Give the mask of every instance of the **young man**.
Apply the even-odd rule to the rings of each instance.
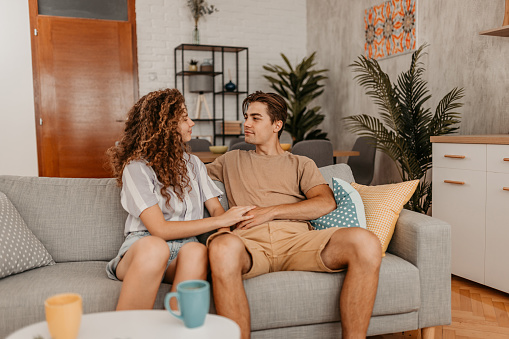
[[[283,98],[276,94],[257,91],[244,100],[242,107],[245,119],[244,125],[246,142],[256,145],[256,151],[230,151],[207,166],[209,176],[224,183],[230,207],[240,205],[253,205],[258,207],[248,212],[254,218],[239,223],[232,232],[224,228],[210,237],[208,241],[210,262],[213,282],[213,292],[217,313],[236,321],[241,329],[242,338],[250,338],[250,316],[248,303],[242,280],[275,271],[301,271],[334,272],[347,268],[340,299],[343,338],[365,338],[375,299],[382,253],[380,243],[374,234],[362,228],[332,228],[324,230],[310,230],[307,221],[323,216],[337,207],[332,192],[312,160],[283,151],[279,144],[279,138],[287,118],[287,107]]]

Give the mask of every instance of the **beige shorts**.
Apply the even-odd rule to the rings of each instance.
[[[231,232],[226,231],[212,234],[207,241],[207,247],[213,239],[221,234],[228,233],[238,236],[243,242],[252,259],[252,268],[241,278],[246,279],[255,277],[262,274],[279,271],[302,271],[325,272],[340,272],[341,270],[333,270],[325,266],[321,258],[321,253],[329,241],[333,233],[341,228],[331,228],[323,230],[309,230],[307,222],[283,221],[274,221],[245,230],[235,230]]]

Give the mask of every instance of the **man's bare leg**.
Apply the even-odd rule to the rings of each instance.
[[[248,272],[251,266],[251,258],[243,243],[237,236],[229,234],[224,234],[218,236],[211,241],[209,245],[209,258],[211,270],[213,286],[213,293],[217,314],[221,315],[233,320],[240,326],[242,339],[246,339],[250,338],[250,312],[247,297],[244,288],[242,278],[242,274]]]
[[[376,295],[382,254],[380,242],[376,236],[369,231],[359,228],[346,228],[335,232],[321,254],[324,264],[331,269],[347,268],[346,274],[340,297],[340,308],[342,327],[342,337],[347,339],[354,338],[365,338],[374,304]]]

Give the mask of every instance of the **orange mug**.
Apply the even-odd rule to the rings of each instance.
[[[46,321],[47,321],[49,331],[53,339],[75,339],[77,338],[80,327],[82,312],[82,299],[79,294],[67,293],[65,294],[61,294],[55,295],[46,299],[45,304]]]

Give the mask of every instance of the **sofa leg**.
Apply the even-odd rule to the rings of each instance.
[[[421,331],[421,338],[424,339],[434,339],[435,337],[435,327],[430,327],[426,328],[422,328]]]

